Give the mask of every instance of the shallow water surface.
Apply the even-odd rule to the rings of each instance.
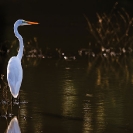
[[[132,63],[128,64],[128,65],[116,63],[109,63],[105,61],[94,62],[90,62],[86,60],[69,61],[61,60],[45,59],[40,61],[39,65],[35,67],[31,66],[27,67],[24,66],[24,76],[21,88],[20,95],[20,101],[21,99],[20,108],[17,104],[13,106],[4,104],[1,102],[0,107],[0,111],[1,115],[0,120],[0,131],[4,133],[8,128],[10,124],[15,115],[18,121],[19,127],[22,133],[58,133],[113,133],[126,133],[133,132],[133,126],[132,128],[133,118],[133,103],[132,105],[133,97],[133,68]],[[10,99],[10,92],[3,88],[3,85],[0,92],[1,96],[1,101],[4,96]],[[13,114],[13,116],[5,118],[4,115],[7,111],[7,114]]]

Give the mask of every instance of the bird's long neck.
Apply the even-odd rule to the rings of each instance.
[[[22,36],[18,33],[18,26],[16,25],[14,25],[14,32],[16,37],[18,38],[19,42],[19,50],[17,56],[21,61],[23,54],[23,48],[24,48],[23,44],[23,40]]]

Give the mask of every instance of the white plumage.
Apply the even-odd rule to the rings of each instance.
[[[9,60],[7,68],[7,77],[8,83],[10,90],[10,91],[14,98],[18,98],[17,97],[19,93],[20,88],[23,76],[23,72],[21,64],[21,60],[16,56],[17,57],[13,57]]]
[[[23,54],[23,40],[22,36],[18,33],[18,29],[16,29],[20,26],[27,25],[35,24],[39,24],[37,22],[33,22],[27,21],[20,19],[16,21],[14,25],[14,32],[16,37],[18,38],[19,42],[19,50],[17,56],[11,57],[8,63],[7,68],[7,79],[10,90],[13,97],[16,98],[18,97],[20,88],[22,82],[23,74],[23,70],[21,65],[21,61]]]

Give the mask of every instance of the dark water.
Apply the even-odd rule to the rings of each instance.
[[[22,133],[88,133],[133,133],[133,126],[132,128],[133,121],[133,63],[132,59],[128,60],[110,62],[107,60],[95,60],[91,62],[84,60],[73,61],[57,60],[50,59],[48,60],[45,59],[40,61],[39,65],[35,67],[31,65],[27,67],[24,66],[24,77],[21,88],[20,95],[21,101],[25,101],[29,103],[20,103],[20,109],[17,105],[11,106],[0,103],[1,110],[0,125],[0,132],[3,133],[5,132],[9,124],[11,119],[16,115],[18,120],[20,129]],[[8,117],[6,118],[1,115],[8,110],[8,112],[13,114],[12,118]],[[1,95],[5,95],[4,89],[1,86]],[[8,99],[10,99],[10,93],[8,90]]]

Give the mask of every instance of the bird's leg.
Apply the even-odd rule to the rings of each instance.
[[[18,95],[18,103],[20,109],[20,95]]]
[[[18,95],[18,101],[20,105],[20,95]]]
[[[11,96],[11,101],[13,107],[14,100],[13,96]]]
[[[19,104],[18,110],[18,114],[17,115],[19,121],[19,114],[20,110],[20,106]]]

